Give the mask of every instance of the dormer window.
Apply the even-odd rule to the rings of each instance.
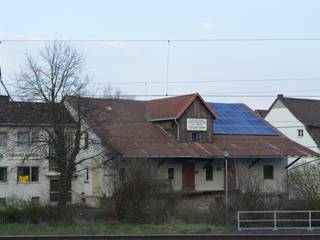
[[[303,137],[304,133],[303,129],[299,129],[297,130],[298,132],[298,137]]]
[[[201,135],[197,132],[192,132],[192,142],[200,142],[201,140]]]

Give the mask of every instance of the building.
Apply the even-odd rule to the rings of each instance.
[[[55,203],[59,200],[58,175],[55,168],[55,164],[50,160],[50,153],[49,146],[45,145],[41,146],[46,141],[46,131],[51,129],[50,113],[48,104],[44,103],[30,102],[21,102],[9,101],[9,97],[5,96],[0,96],[0,201],[3,202],[12,197],[22,199],[38,201],[42,204]],[[74,202],[80,199],[83,191],[90,192],[90,184],[86,171],[81,171],[73,180],[73,186],[72,198]],[[56,104],[56,107],[62,111],[65,111],[65,126],[74,127],[74,120],[63,105]]]
[[[170,182],[173,189],[178,192],[196,194],[224,192],[224,160],[228,152],[228,182],[231,190],[241,190],[241,184],[249,180],[261,184],[262,191],[272,193],[282,193],[286,191],[286,184],[288,157],[296,157],[294,158],[317,156],[315,152],[290,140],[266,122],[260,118],[244,104],[206,103],[198,93],[176,97],[146,101],[115,99],[102,99],[84,98],[80,100],[82,107],[95,105],[95,112],[85,119],[87,126],[93,126],[88,132],[90,141],[101,144],[106,150],[106,162],[115,156],[117,160],[121,162],[119,178],[124,180],[129,163],[138,159],[147,159],[153,162],[157,170],[155,174],[157,179]],[[101,173],[91,173],[95,176],[96,196],[103,195],[111,196],[114,190],[109,167],[105,167],[102,177],[95,175]],[[89,151],[95,151],[91,147]]]
[[[90,109],[81,124],[86,136],[81,141],[81,150],[78,159],[86,159],[78,167],[72,182],[71,202],[76,203],[83,202],[92,206],[97,206],[102,196],[112,196],[119,182],[125,181],[131,166],[136,161],[148,161],[155,169],[155,178],[168,184],[178,193],[187,194],[220,194],[224,192],[225,184],[225,157],[228,162],[228,186],[231,191],[242,190],[242,185],[251,180],[256,184],[261,184],[262,191],[270,193],[282,193],[286,191],[287,157],[315,157],[316,153],[290,140],[259,117],[244,104],[206,103],[198,93],[175,97],[148,101],[84,98],[80,99],[81,109]],[[13,196],[19,198],[38,201],[43,204],[56,203],[59,199],[58,178],[59,174],[50,158],[50,146],[44,146],[45,151],[34,151],[39,139],[44,139],[51,126],[49,106],[44,103],[9,101],[8,97],[0,96],[0,201]],[[59,105],[55,106],[66,112],[65,124],[74,128],[76,114],[73,98],[66,98],[66,106]]]
[[[265,120],[267,121],[279,130],[283,134],[293,141],[310,149],[320,154],[320,148],[319,150],[320,142],[320,100],[303,99],[293,98],[287,98],[282,95],[278,95],[278,96],[270,107],[266,116],[265,115]],[[302,158],[299,162],[306,161],[311,161],[315,158]],[[294,158],[290,160],[294,165]]]

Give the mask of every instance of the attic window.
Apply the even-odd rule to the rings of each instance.
[[[201,140],[201,135],[200,134],[196,132],[192,132],[192,142],[200,142]]]
[[[303,137],[304,133],[303,129],[299,129],[297,130],[298,132],[298,137]]]

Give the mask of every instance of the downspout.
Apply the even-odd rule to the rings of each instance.
[[[179,123],[175,117],[174,120],[177,126],[177,138],[178,142],[180,139],[180,129],[179,131],[180,126]]]

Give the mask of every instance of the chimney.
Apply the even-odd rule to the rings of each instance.
[[[278,94],[277,97],[278,98],[282,99],[283,97],[284,99],[284,95],[282,94]]]
[[[0,104],[7,104],[9,101],[9,96],[4,95],[0,95]]]

